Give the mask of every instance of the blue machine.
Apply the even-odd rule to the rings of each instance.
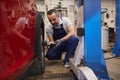
[[[106,66],[106,62],[105,64],[103,53],[101,47],[101,0],[84,0],[84,26],[85,30],[84,43],[84,51],[85,51],[84,53],[85,65],[93,70],[93,71],[97,77],[98,79],[99,80],[103,79],[104,80],[110,80],[110,78],[109,78]],[[80,6],[80,3],[78,3],[78,6]],[[77,1],[80,2],[80,0]],[[120,21],[120,18],[119,19]]]
[[[113,55],[116,56],[120,56],[120,0],[116,0],[116,38],[112,52]]]

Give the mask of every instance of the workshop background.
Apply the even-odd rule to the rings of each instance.
[[[115,39],[116,31],[116,4],[115,0],[101,0],[101,47],[103,51],[107,68],[108,69],[108,73],[111,79],[114,80],[120,80],[120,67],[120,59],[119,57],[115,58],[114,59],[111,55],[111,51],[112,51]],[[46,27],[48,22],[49,22],[46,16],[46,12],[50,9],[52,8],[56,8],[60,13],[62,16],[66,16],[70,18],[73,23],[75,30],[76,31],[78,21],[77,21],[78,1],[79,0],[35,0],[36,3],[39,11],[40,11],[44,19],[45,23],[45,27]],[[28,78],[28,80],[46,80],[76,80],[76,79],[69,69],[66,69],[63,67],[61,62],[57,63],[54,61],[50,61],[46,60],[46,67],[45,74],[41,76],[43,77],[37,76],[33,76]],[[45,39],[47,40],[47,36]],[[46,37],[46,34],[45,35]]]

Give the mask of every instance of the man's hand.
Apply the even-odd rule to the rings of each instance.
[[[60,45],[62,41],[60,39],[55,41],[56,45],[56,46]]]
[[[53,47],[57,45],[54,44],[50,44],[49,49],[53,48]]]

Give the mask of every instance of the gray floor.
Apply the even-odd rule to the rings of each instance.
[[[120,57],[116,57],[118,58],[113,58],[105,60],[106,62],[106,64],[110,78],[112,78],[114,80],[120,80]],[[111,57],[110,53],[111,54],[110,52],[106,52],[105,54],[104,52],[105,58],[107,58]]]
[[[39,75],[33,76],[27,79],[28,80],[77,80],[74,74],[70,69],[71,68],[64,68],[62,61],[60,62],[54,61],[50,61],[46,59],[45,62],[46,60],[46,64],[45,73],[43,75]],[[114,58],[110,58],[112,57],[111,54],[111,46],[109,50],[104,52],[104,56],[106,60],[105,60],[108,72],[111,79],[116,80],[120,80],[120,57]]]
[[[46,59],[46,66],[45,73],[43,75],[31,76],[33,77],[26,79],[29,80],[77,80],[74,74],[70,69],[71,68],[64,68],[63,63],[61,62],[54,61],[50,61]],[[107,68],[110,78],[114,80],[120,80],[120,57],[115,58],[111,58],[112,56],[111,57],[111,52],[105,52],[104,55],[105,59],[108,59],[104,61],[106,61],[106,64]]]
[[[46,59],[46,61],[45,59],[46,63],[45,67],[46,65],[45,69],[45,73],[42,75],[38,75],[29,77],[25,80],[77,80],[74,74],[70,69],[71,68],[64,68],[62,61],[59,62],[55,61],[50,61]]]
[[[114,44],[112,41],[110,44],[109,42],[109,47],[108,51],[104,52],[104,56],[106,60],[104,61],[106,61],[106,65],[107,67],[108,73],[111,79],[116,80],[120,80],[120,57],[112,58],[111,59],[112,55],[111,57],[111,51]]]

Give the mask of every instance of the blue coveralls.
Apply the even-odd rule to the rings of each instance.
[[[49,60],[60,60],[62,56],[62,52],[66,52],[66,53],[65,57],[63,61],[64,63],[69,62],[69,58],[73,56],[76,48],[78,44],[78,40],[79,41],[77,37],[75,36],[70,37],[68,40],[62,42],[60,45],[56,46],[54,45],[48,49],[46,56]],[[57,28],[53,27],[53,35],[54,41],[55,41],[62,38],[67,35],[67,34],[63,27],[63,24],[61,24],[61,28]]]

